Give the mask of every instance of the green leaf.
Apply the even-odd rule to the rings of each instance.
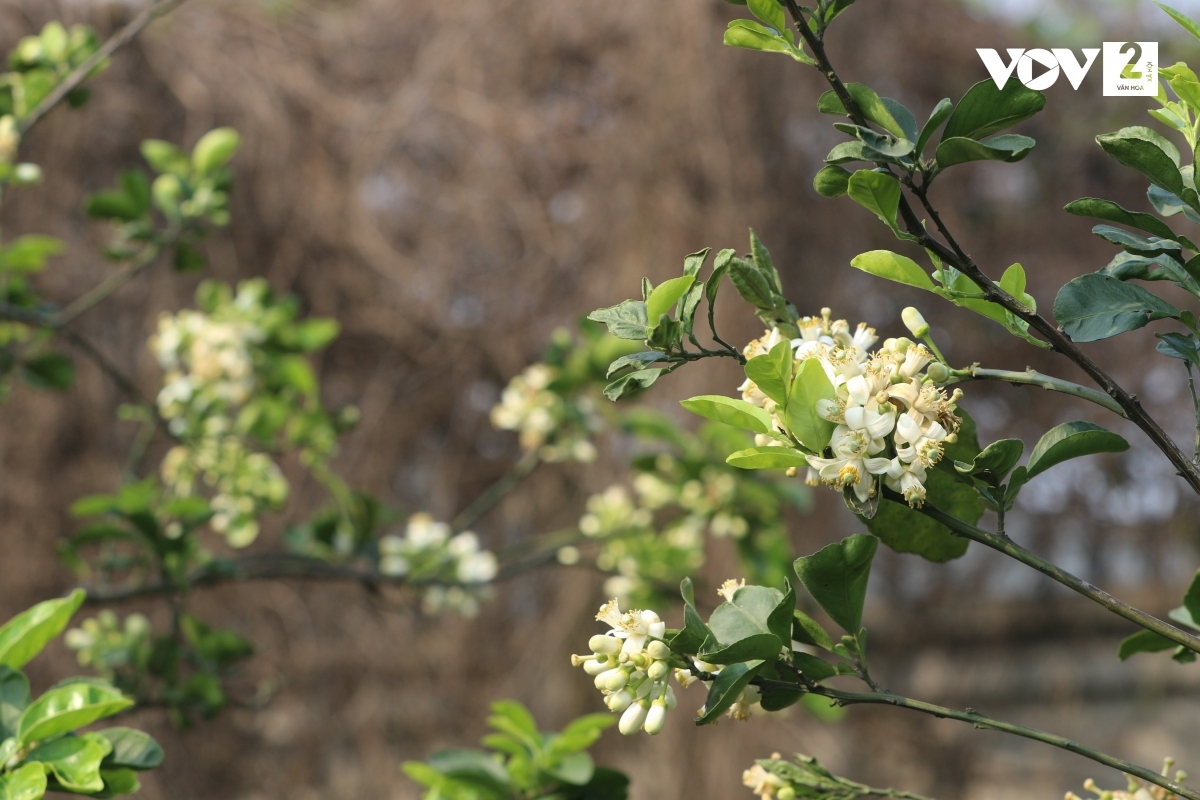
[[[834,399],[836,392],[819,359],[808,359],[803,362],[792,384],[785,412],[785,423],[789,432],[813,453],[820,454],[828,444],[836,425],[817,414],[818,401]]]
[[[1169,6],[1155,0],[1155,3],[1195,38],[1200,39],[1200,26],[1194,21],[1184,14]]]
[[[590,313],[587,318],[592,321],[606,324],[609,333],[620,339],[641,340],[646,340],[648,324],[647,307],[645,301],[626,300],[619,304],[608,308],[599,309]]]
[[[851,260],[851,266],[878,277],[922,289],[932,290],[934,285],[929,276],[914,260],[887,250],[874,250],[859,255]]]
[[[895,552],[916,554],[931,562],[942,563],[961,557],[968,550],[969,540],[956,535],[947,527],[903,503],[883,498],[874,517],[867,521],[867,528]],[[985,506],[977,490],[956,480],[947,472],[940,469],[928,470],[926,480],[927,502],[956,517],[972,524],[982,516]]]
[[[831,637],[817,621],[798,609],[793,609],[792,639],[804,644],[819,647],[826,650],[832,649],[833,645]]]
[[[1177,260],[1166,254],[1153,257],[1141,256],[1122,251],[1116,255],[1100,272],[1123,281],[1132,280],[1143,280],[1147,281],[1170,280],[1179,285],[1200,290],[1200,285],[1184,269]]]
[[[140,783],[136,774],[133,770],[121,768],[113,769],[102,768],[99,773],[104,782],[104,789],[91,795],[95,798],[109,798],[132,794],[140,790]]]
[[[186,177],[190,170],[190,159],[184,151],[172,143],[160,140],[151,139],[143,141],[140,148],[142,156],[156,172],[161,173],[173,174],[179,177]]]
[[[1189,206],[1196,207],[1195,192],[1185,186],[1180,170],[1178,150],[1167,140],[1152,130],[1142,126],[1126,127],[1114,133],[1097,136],[1096,140],[1107,153],[1120,163],[1141,172],[1152,184],[1184,200]]]
[[[125,697],[116,688],[97,682],[78,681],[58,686],[48,691],[29,706],[19,719],[17,739],[22,746],[75,730],[132,706],[133,702]]]
[[[807,462],[804,454],[790,448],[781,446],[766,446],[749,448],[730,454],[726,459],[727,463],[738,468],[750,470],[767,469],[784,469],[806,467]]]
[[[15,735],[21,714],[31,701],[28,678],[21,672],[5,666],[0,666],[0,742]]]
[[[77,589],[66,597],[42,602],[16,616],[0,628],[0,665],[19,670],[41,651],[48,642],[60,634],[85,598],[84,590]]]
[[[769,398],[780,406],[786,406],[791,384],[794,359],[791,343],[786,339],[774,345],[768,353],[754,357],[748,360],[744,368],[746,376]]]
[[[0,800],[39,800],[45,795],[47,784],[47,779],[44,767],[38,763],[28,763],[6,774],[0,774]]]
[[[1174,239],[1175,235],[1170,227],[1154,216],[1146,213],[1129,211],[1112,201],[1096,198],[1086,197],[1073,201],[1064,207],[1069,214],[1099,219],[1139,229],[1165,239]]]
[[[902,191],[898,181],[893,175],[867,170],[858,170],[852,174],[848,182],[847,193],[853,200],[874,213],[893,231],[897,231],[896,218]]]
[[[164,753],[160,745],[148,734],[142,731],[126,727],[111,727],[95,732],[109,741],[112,746],[111,752],[105,757],[102,766],[106,768],[126,768],[136,770],[146,770],[158,767],[164,759]]]
[[[978,140],[1032,117],[1045,106],[1046,99],[1042,93],[1029,89],[1017,80],[1009,80],[1001,90],[990,78],[976,84],[969,89],[952,113],[943,133],[942,142],[959,136]]]
[[[831,150],[824,160],[829,164],[834,165],[856,161],[873,161],[872,154],[860,140],[839,143]]]
[[[720,605],[711,615],[708,626],[719,644],[730,645],[757,634],[771,634],[779,644],[771,657],[778,656],[784,642],[784,637],[790,635],[791,614],[795,604],[793,591],[785,594],[776,589],[760,586],[744,586],[735,591],[731,600]]]
[[[207,266],[207,260],[200,248],[188,242],[179,242],[175,247],[172,261],[172,265],[175,270],[183,272],[204,270]]]
[[[1161,340],[1156,347],[1157,351],[1167,356],[1188,362],[1196,367],[1200,367],[1200,342],[1193,336],[1172,332],[1158,335]]]
[[[703,709],[703,713],[694,720],[698,726],[716,721],[737,699],[749,683],[766,662],[755,660],[747,662],[728,665],[717,675],[710,688]]]
[[[783,8],[777,0],[748,0],[747,4],[750,11],[757,17],[776,31],[782,33],[787,29],[786,17]]]
[[[764,434],[771,432],[771,417],[765,410],[744,401],[722,396],[710,395],[691,398],[680,402],[684,408],[700,416],[738,428]]]
[[[620,357],[608,366],[606,377],[611,379],[613,375],[628,367],[643,368],[650,364],[667,359],[665,354],[655,351],[644,351]]]
[[[953,137],[942,141],[936,149],[935,156],[938,166],[943,169],[960,164],[974,161],[991,160],[1011,163],[1022,160],[1036,144],[1031,137],[1013,134],[1003,134],[986,140],[980,141],[967,137]]]
[[[647,318],[651,324],[656,324],[662,315],[667,314],[695,281],[695,277],[691,275],[683,275],[683,276],[668,280],[653,289],[645,302]]]
[[[75,377],[74,363],[68,357],[60,353],[47,353],[25,360],[22,364],[22,379],[30,386],[39,389],[61,391],[68,389],[73,385]]]
[[[760,698],[760,706],[765,711],[778,711],[791,706],[801,701],[807,696],[803,690],[790,691],[773,688],[769,691],[764,693]]]
[[[1092,342],[1142,327],[1150,321],[1168,317],[1178,319],[1180,312],[1174,306],[1136,285],[1123,282],[1108,275],[1094,273],[1075,278],[1060,290],[1054,303],[1054,316],[1069,336],[1076,342]]]
[[[314,352],[325,348],[336,339],[340,331],[340,325],[336,319],[328,318],[310,318],[296,324],[293,330],[293,334],[296,345],[300,350],[307,352]]]
[[[65,248],[64,242],[53,237],[42,235],[32,234],[18,237],[6,246],[0,249],[0,271],[24,274],[39,272],[43,269],[48,258],[62,253]]]
[[[509,797],[513,795],[507,770],[490,755],[480,751],[464,749],[438,751],[429,757],[428,762],[431,767],[444,776],[482,790],[493,793],[498,797]]]
[[[670,370],[651,368],[636,371],[625,375],[606,385],[603,390],[604,396],[614,402],[637,394],[649,387],[663,374]]]
[[[595,766],[591,757],[586,752],[578,752],[567,755],[555,766],[546,770],[547,774],[556,779],[572,785],[583,785],[589,782],[593,775]]]
[[[928,142],[937,130],[949,117],[954,109],[954,105],[949,98],[944,98],[935,107],[931,113],[929,118],[919,133],[915,150],[918,156],[922,154]]]
[[[1093,233],[1135,255],[1140,255],[1153,258],[1163,253],[1173,253],[1178,255],[1182,249],[1179,243],[1171,239],[1163,239],[1155,237],[1145,237],[1123,229],[1108,225],[1098,225],[1093,228]]]
[[[993,486],[999,485],[1016,465],[1023,453],[1024,445],[1020,439],[1003,439],[989,444],[969,465],[958,462],[954,464],[956,471],[974,476]]]
[[[895,137],[912,141],[917,138],[916,122],[909,110],[899,103],[888,98],[881,98],[871,88],[859,83],[847,83],[846,88],[867,121],[875,124]],[[847,113],[841,101],[831,89],[825,93],[818,99],[818,108],[821,113],[843,115]]]
[[[1177,646],[1174,642],[1153,631],[1147,630],[1142,630],[1121,641],[1118,651],[1119,660],[1124,661],[1137,653],[1158,652],[1170,649]]]
[[[105,784],[100,774],[101,762],[113,747],[106,738],[94,733],[87,733],[80,736],[63,737],[36,747],[27,757],[28,762],[42,762],[62,788],[75,793],[90,793],[102,790]]]
[[[743,299],[758,308],[770,308],[773,304],[773,294],[767,280],[754,264],[743,259],[734,257],[730,260],[728,273],[731,281]]]
[[[754,660],[773,660],[779,657],[783,645],[779,638],[770,633],[758,633],[748,635],[725,647],[719,647],[709,650],[701,650],[697,657],[708,663],[725,665]]]
[[[871,565],[879,540],[869,534],[857,534],[827,546],[810,556],[798,558],[793,565],[801,582],[830,618],[848,632],[856,635],[861,628],[863,607]]]
[[[144,214],[138,207],[135,200],[123,192],[107,190],[95,193],[91,195],[85,200],[84,209],[88,216],[95,219],[110,219],[128,222],[140,219]]]
[[[781,291],[781,282],[779,274],[766,247],[762,243],[754,230],[750,229],[749,233],[752,259],[754,265],[763,276],[774,295]]]
[[[814,178],[813,185],[815,191],[822,196],[832,198],[841,197],[847,193],[849,180],[851,173],[847,170],[837,165],[829,164],[821,169]]]
[[[610,714],[602,713],[584,715],[573,720],[563,729],[561,733],[554,737],[547,748],[547,753],[558,755],[586,750],[599,739],[603,731],[611,727],[617,723],[617,718]]]
[[[221,127],[208,132],[198,141],[193,150],[192,157],[192,165],[196,173],[201,176],[210,176],[218,169],[226,165],[237,151],[240,143],[240,138],[236,130],[230,127]]]
[[[828,662],[811,654],[797,652],[792,655],[796,666],[810,681],[818,682],[837,674],[836,668]]]
[[[566,787],[554,795],[546,798],[547,800],[560,797],[564,800],[627,800],[628,792],[629,778],[616,770],[600,767],[595,769],[592,779],[583,787]]]
[[[723,41],[724,45],[765,52],[775,52],[792,54],[795,49],[783,38],[768,28],[749,20],[739,19],[729,23],[724,35]]]
[[[1129,448],[1129,443],[1120,436],[1092,423],[1081,421],[1062,423],[1053,428],[1041,437],[1031,454],[1025,473],[1026,479],[1030,479],[1056,465],[1068,460],[1084,456],[1106,452],[1123,452]]]

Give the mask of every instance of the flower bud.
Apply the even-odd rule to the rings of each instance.
[[[590,638],[589,642],[589,646],[594,653],[606,655],[615,655],[621,648],[621,642],[613,636],[595,635]]]
[[[607,671],[610,667],[607,659],[589,659],[583,662],[584,671],[588,674],[593,676],[597,676],[603,672]]]
[[[620,733],[627,736],[632,735],[641,729],[646,720],[649,711],[648,707],[643,705],[640,702],[631,704],[624,712],[621,717],[618,725],[618,729]]]
[[[671,710],[675,708],[677,703],[677,699],[673,689],[669,686],[667,686],[664,695],[667,709]]]
[[[42,178],[42,170],[37,164],[29,163],[21,163],[16,166],[14,173],[14,177],[17,183],[23,185],[33,185],[39,183]]]
[[[929,333],[929,326],[919,311],[915,307],[909,307],[904,308],[901,314],[903,322],[913,335],[919,338],[925,338]]]
[[[663,703],[655,702],[651,707],[647,713],[644,727],[647,733],[651,735],[655,735],[661,732],[664,726],[667,709]]]
[[[926,375],[935,383],[941,384],[948,380],[950,375],[948,367],[940,362],[934,362],[927,367]]]
[[[608,687],[608,682],[617,673],[624,675],[624,671],[619,668],[613,668],[600,673],[595,676],[594,684],[597,689],[604,690]]]
[[[633,696],[627,691],[623,689],[619,691],[611,694],[605,699],[605,703],[610,710],[615,713],[619,713],[625,711],[633,701]]]
[[[906,353],[909,348],[915,344],[912,340],[906,337],[899,337],[894,340],[894,352],[901,354]]]
[[[667,659],[670,655],[670,648],[664,641],[656,640],[649,643],[647,647],[647,652],[651,658],[661,661]]]
[[[659,681],[665,678],[668,674],[670,669],[668,665],[665,661],[655,661],[647,671],[647,676],[654,681]]]
[[[796,796],[794,788],[789,785],[780,788],[776,794],[777,800],[794,800]]]
[[[606,688],[610,691],[617,691],[623,688],[629,682],[629,674],[623,670],[613,670],[608,672],[609,677],[606,683]]]

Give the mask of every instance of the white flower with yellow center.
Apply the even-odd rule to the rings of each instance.
[[[925,467],[932,467],[941,460],[943,453],[943,443],[949,435],[939,423],[926,421],[924,427],[909,414],[900,416],[896,426],[895,444],[898,458],[907,463],[918,462]]]
[[[923,505],[926,495],[924,483],[926,479],[926,466],[921,460],[906,462],[899,457],[892,460],[884,477],[885,484],[891,489],[902,494],[907,502],[911,507],[918,508]]]

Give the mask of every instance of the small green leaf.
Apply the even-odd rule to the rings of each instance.
[[[141,787],[136,772],[130,769],[122,768],[110,769],[102,768],[99,773],[104,782],[104,790],[90,795],[95,798],[110,798],[133,794],[139,791]]]
[[[846,88],[867,121],[875,124],[895,137],[912,141],[917,138],[916,122],[909,110],[899,103],[888,98],[882,98],[867,86],[857,83],[847,83]],[[847,114],[842,102],[832,90],[824,93],[818,100],[818,108],[821,113],[840,115]]]
[[[656,324],[660,317],[669,312],[695,281],[694,275],[684,275],[683,276],[668,280],[653,289],[645,302],[647,317],[651,324]]]
[[[747,5],[750,11],[757,17],[776,31],[781,33],[787,29],[786,17],[783,8],[777,0],[748,0]]]
[[[1173,253],[1178,255],[1182,248],[1179,242],[1169,239],[1163,239],[1155,237],[1147,237],[1109,225],[1098,225],[1093,228],[1093,233],[1108,241],[1121,247],[1129,253],[1153,258],[1163,253]]]
[[[307,352],[313,352],[323,349],[332,343],[340,333],[340,325],[337,320],[330,318],[309,318],[296,324],[293,331],[293,335],[296,346],[301,350]]]
[[[127,768],[137,770],[146,770],[158,767],[164,759],[164,754],[160,745],[148,734],[142,731],[126,727],[111,727],[95,732],[111,742],[112,750],[104,759],[102,766],[106,768]]]
[[[978,140],[1032,117],[1044,108],[1046,100],[1044,95],[1034,90],[1029,89],[1017,80],[1009,80],[1003,89],[998,88],[993,80],[987,79],[976,84],[969,89],[952,113],[943,132],[942,141],[958,137],[964,137]]]
[[[794,467],[799,468],[807,466],[806,458],[804,454],[790,448],[781,446],[767,446],[750,448],[735,452],[727,457],[726,462],[741,469],[753,470],[760,469],[786,469]]]
[[[837,671],[833,665],[816,656],[807,653],[795,652],[793,656],[795,665],[805,677],[812,681],[817,682],[836,675]]]
[[[465,749],[454,749],[436,752],[428,758],[428,764],[442,775],[499,797],[509,797],[513,795],[507,770],[488,753]],[[540,733],[537,744],[540,745]]]
[[[648,324],[647,307],[645,301],[626,300],[621,303],[612,307],[599,309],[590,313],[587,318],[592,321],[602,323],[606,325],[610,334],[620,339],[641,340],[646,340]]]
[[[193,150],[192,157],[192,165],[196,173],[201,176],[210,176],[218,169],[226,165],[236,152],[240,143],[240,138],[236,130],[230,127],[221,127],[208,132],[198,141]]]
[[[23,361],[21,377],[27,385],[38,389],[60,391],[68,389],[73,385],[75,377],[74,363],[66,356],[59,353],[46,353]]]
[[[958,461],[954,465],[956,470],[961,473],[972,475],[993,486],[999,485],[1016,465],[1023,453],[1024,445],[1020,439],[1003,439],[989,444],[969,465]]]
[[[774,52],[792,54],[795,48],[789,45],[786,40],[768,28],[749,20],[740,19],[730,22],[725,32],[723,40],[724,45],[765,52]]]
[[[0,774],[0,800],[40,800],[45,794],[47,786],[47,779],[45,768],[39,763],[28,763],[6,774]]]
[[[1184,14],[1169,6],[1155,0],[1156,4],[1169,15],[1189,33],[1195,38],[1200,39],[1200,26],[1194,21]]]
[[[6,666],[0,666],[0,742],[15,735],[20,716],[31,700],[28,678],[21,672]]]
[[[1011,163],[1022,160],[1036,144],[1031,137],[1013,134],[1003,134],[983,141],[967,137],[955,137],[943,140],[937,147],[935,156],[938,166],[943,169],[960,164],[974,161],[991,160]]]
[[[190,160],[187,154],[181,149],[169,142],[153,139],[142,141],[140,149],[143,157],[156,172],[175,175],[179,177],[186,177],[190,169]]]
[[[934,285],[929,276],[914,260],[887,250],[876,250],[860,254],[851,260],[851,266],[878,277],[922,289],[932,290]]]
[[[1167,317],[1178,318],[1180,313],[1174,306],[1136,285],[1123,282],[1108,275],[1093,273],[1075,278],[1064,286],[1057,295],[1054,306],[1054,316],[1069,336],[1076,342],[1092,342],[1142,327],[1150,321]]]
[[[549,775],[570,785],[581,786],[588,783],[592,778],[595,768],[592,758],[586,752],[576,752],[566,756],[555,766],[546,770]]]
[[[822,196],[832,198],[841,197],[847,193],[849,180],[851,174],[848,170],[833,164],[829,164],[821,169],[814,178],[813,185],[815,191]]]
[[[18,274],[27,274],[39,272],[43,269],[48,258],[62,253],[65,248],[64,242],[53,237],[35,234],[19,236],[6,246],[0,249],[0,271]]]
[[[749,359],[744,368],[745,374],[764,394],[778,405],[782,406],[786,405],[792,379],[793,359],[793,351],[789,341],[785,339],[774,346],[768,353]]]
[[[788,431],[813,453],[821,454],[829,442],[836,425],[817,414],[817,406],[820,400],[831,400],[837,395],[819,359],[808,359],[803,362],[792,384],[785,412],[785,423]]]
[[[640,369],[644,368],[648,365],[666,359],[665,354],[655,351],[644,351],[620,357],[611,363],[607,369],[606,378],[612,379],[613,375],[628,367]]]
[[[18,724],[18,742],[23,745],[42,740],[80,728],[132,706],[133,702],[125,697],[115,688],[101,683],[88,681],[67,683],[51,689],[31,704],[23,713]]]
[[[728,665],[717,675],[711,686],[701,715],[696,718],[696,724],[701,725],[716,721],[737,699],[745,688],[766,662],[756,660],[747,662]]]
[[[1154,131],[1143,126],[1131,126],[1113,133],[1097,136],[1096,140],[1106,152],[1119,162],[1140,172],[1154,185],[1182,199],[1190,206],[1196,208],[1195,191],[1185,186],[1180,170],[1178,150],[1170,142]]]
[[[969,546],[969,540],[956,535],[947,527],[901,502],[896,502],[885,498],[880,500],[878,512],[867,523],[867,528],[894,552],[915,554],[935,563],[942,563],[964,556]],[[947,472],[941,469],[927,470],[925,485],[928,503],[960,519],[972,524],[978,521],[986,508],[978,490],[956,480]],[[948,451],[945,458],[952,459]]]
[[[901,196],[901,189],[898,181],[893,175],[867,170],[858,170],[852,174],[848,182],[847,193],[853,200],[874,213],[893,231],[897,231],[896,217]]]
[[[754,660],[773,660],[779,656],[783,646],[779,638],[770,633],[758,633],[748,635],[729,645],[708,650],[702,650],[697,657],[708,663],[724,665]]]
[[[949,117],[954,109],[954,105],[949,98],[944,98],[935,107],[931,113],[929,118],[921,130],[916,141],[916,146],[915,150],[918,156],[922,154],[928,142],[940,127]]]
[[[792,639],[804,644],[819,647],[826,650],[832,649],[833,643],[831,637],[817,621],[798,609],[793,609]]]
[[[26,758],[31,762],[41,762],[62,788],[74,793],[91,793],[104,789],[104,782],[100,774],[101,761],[112,751],[112,745],[106,738],[94,733],[87,733],[80,736],[63,737],[36,747]]]
[[[771,417],[765,410],[744,401],[722,396],[710,395],[691,398],[680,402],[684,408],[700,416],[738,428],[764,434],[771,431]]]
[[[1156,348],[1161,353],[1170,357],[1188,362],[1194,366],[1200,367],[1200,342],[1193,336],[1172,332],[1158,335],[1161,340]]]
[[[1174,642],[1153,631],[1147,630],[1142,630],[1121,641],[1118,651],[1118,656],[1121,661],[1125,661],[1132,656],[1139,653],[1158,652],[1170,649],[1177,646]]]
[[[857,534],[823,548],[813,555],[796,559],[794,566],[800,581],[830,618],[848,632],[856,634],[861,629],[862,614],[871,565],[879,540],[870,534]]]
[[[1120,436],[1092,423],[1081,421],[1063,423],[1053,428],[1041,437],[1031,454],[1024,476],[1029,479],[1062,462],[1079,457],[1106,452],[1123,452],[1129,448],[1129,443]]]
[[[66,597],[42,602],[13,618],[0,627],[0,665],[19,670],[41,651],[48,642],[60,634],[84,600],[86,593],[78,588]]]
[[[650,368],[629,373],[606,385],[603,390],[604,397],[614,402],[637,394],[653,385],[661,375],[670,371],[666,369]]]

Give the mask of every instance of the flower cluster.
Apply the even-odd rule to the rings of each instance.
[[[502,393],[500,402],[491,409],[490,420],[497,429],[518,431],[521,448],[527,452],[536,452],[541,459],[550,462],[578,461],[587,463],[594,460],[598,452],[589,437],[600,429],[599,419],[589,398],[571,398],[554,389],[558,375],[557,368],[537,362],[512,379]]]
[[[795,790],[784,780],[768,771],[760,764],[756,764],[743,772],[743,785],[747,786],[755,794],[765,799],[772,798],[779,800],[795,800]],[[779,759],[781,754],[773,753],[772,759]]]
[[[665,623],[652,610],[632,610],[622,613],[615,598],[601,607],[596,618],[613,628],[608,634],[592,636],[589,642],[591,655],[572,655],[572,666],[582,666],[587,674],[594,676],[594,685],[604,693],[606,706],[615,713],[621,713],[618,729],[623,735],[632,735],[641,729],[654,736],[663,729],[666,712],[676,706],[675,691],[669,686],[671,650],[662,639],[666,629]]]
[[[497,560],[493,552],[481,549],[478,537],[469,530],[452,536],[450,525],[434,520],[429,514],[420,513],[409,516],[403,536],[389,534],[381,537],[378,544],[380,572],[388,576],[406,577],[419,582],[432,584],[424,591],[423,608],[429,614],[452,608],[470,616],[477,613],[479,596],[485,591],[485,585],[497,575]],[[452,586],[438,585],[438,581],[457,584]]]
[[[1096,795],[1102,800],[1177,800],[1177,795],[1166,789],[1158,786],[1147,786],[1127,774],[1127,789],[1123,791],[1101,790],[1093,779],[1088,779],[1084,784],[1085,790]],[[1174,765],[1174,758],[1165,758],[1162,773],[1164,777],[1169,776]],[[1174,781],[1181,784],[1189,777],[1183,770],[1175,772]],[[1064,800],[1083,800],[1079,796],[1071,792],[1067,792]]]
[[[151,657],[151,626],[146,617],[139,613],[133,613],[126,617],[123,624],[111,610],[100,611],[97,617],[84,620],[79,627],[67,631],[64,640],[68,648],[76,652],[79,665],[93,669],[110,681],[119,672],[127,670],[140,670]]]
[[[832,320],[830,309],[823,309],[820,317],[805,317],[797,322],[800,336],[791,340],[796,370],[807,360],[818,359],[835,391],[834,398],[818,400],[815,413],[836,425],[829,444],[830,454],[809,454],[807,482],[811,485],[825,484],[841,491],[852,488],[859,501],[865,502],[877,493],[879,479],[917,508],[925,501],[926,471],[942,458],[945,444],[953,444],[960,421],[955,410],[961,391],[948,395],[938,384],[948,378],[948,370],[928,347],[905,338],[888,338],[875,352],[870,349],[879,340],[874,329],[861,322],[853,332],[846,320]],[[785,431],[775,404],[748,378],[740,388],[744,399],[772,413],[776,430]],[[749,344],[743,352],[749,358],[764,354],[784,339],[777,328]],[[778,443],[769,436],[760,435],[760,445]]]

